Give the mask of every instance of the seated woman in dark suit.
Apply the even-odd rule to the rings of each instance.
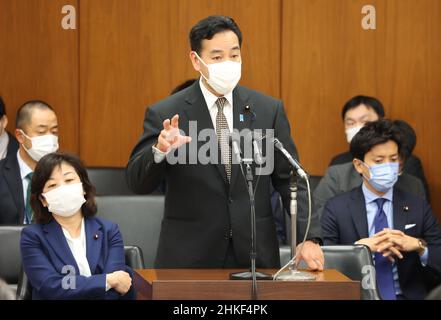
[[[37,223],[22,230],[21,249],[23,266],[33,288],[32,299],[133,299],[135,294],[132,285],[132,270],[125,265],[125,257],[122,237],[116,224],[94,216],[97,210],[94,197],[95,191],[89,180],[84,166],[76,156],[60,153],[52,153],[42,158],[37,164],[32,181],[31,192],[31,204]]]

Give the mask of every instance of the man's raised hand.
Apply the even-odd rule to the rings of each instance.
[[[179,116],[177,113],[171,120],[167,119],[163,121],[163,129],[159,135],[157,143],[155,147],[161,151],[165,153],[169,152],[170,150],[175,149],[179,147],[184,144],[191,142],[191,137],[182,135],[179,130]]]

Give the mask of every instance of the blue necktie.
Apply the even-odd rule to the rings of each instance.
[[[386,300],[396,300],[392,267],[392,263],[385,257],[383,257],[382,253],[375,253],[375,265],[377,282],[379,287],[382,298]],[[378,210],[374,220],[375,233],[381,232],[384,228],[388,228],[388,223],[386,215],[383,209],[383,205],[387,200],[383,198],[379,198],[375,200],[378,207]]]
[[[28,181],[28,184],[26,196],[25,218],[25,224],[29,224],[32,222],[33,214],[32,207],[31,209],[30,203],[31,189],[31,185],[33,174],[33,172],[31,172],[25,177]]]

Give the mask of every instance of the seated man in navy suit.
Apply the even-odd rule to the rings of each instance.
[[[363,184],[349,192],[337,196],[328,201],[325,207],[321,221],[325,245],[336,245],[365,244],[374,254],[376,279],[381,295],[385,299],[422,299],[428,294],[426,279],[441,274],[441,230],[429,204],[423,199],[404,192],[394,186],[398,178],[399,158],[402,151],[402,137],[396,125],[391,120],[380,120],[365,125],[353,139],[350,146],[351,152],[354,156],[353,165],[363,179]]]
[[[6,225],[29,224],[34,221],[34,216],[30,204],[30,189],[33,172],[39,160],[45,155],[54,152],[58,150],[58,122],[56,114],[53,108],[47,102],[36,100],[32,100],[25,103],[17,110],[15,135],[19,143],[19,147],[12,150],[8,156],[0,162],[0,225]]]

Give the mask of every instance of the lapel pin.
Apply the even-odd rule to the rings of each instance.
[[[98,234],[95,234],[94,237],[95,240],[99,239],[98,238]]]
[[[408,212],[409,211],[409,207],[408,206],[404,206],[403,209],[404,212]]]

